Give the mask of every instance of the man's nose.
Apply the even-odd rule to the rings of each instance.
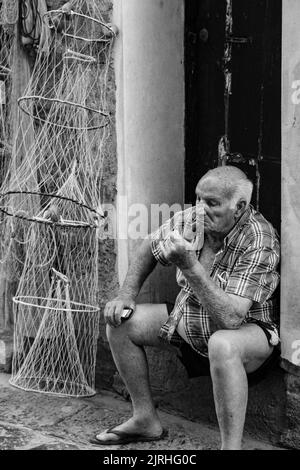
[[[209,211],[208,205],[206,204],[204,200],[200,199],[199,201],[198,199],[198,204],[201,205],[204,211],[204,214],[207,214]]]

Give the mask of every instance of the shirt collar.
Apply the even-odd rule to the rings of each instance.
[[[246,223],[248,223],[250,216],[253,211],[253,208],[250,204],[249,206],[246,210],[238,220],[232,229],[226,237],[225,236],[224,242],[224,246],[228,246],[242,229]]]

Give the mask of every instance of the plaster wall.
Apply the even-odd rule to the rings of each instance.
[[[300,166],[299,154],[300,150],[300,52],[299,48],[300,34],[299,28],[300,10],[300,3],[296,0],[283,0],[283,46],[282,87],[282,255],[281,278],[281,315],[282,365],[287,372],[285,379],[286,392],[285,396],[286,400],[285,423],[281,439],[283,444],[295,448],[300,448],[300,300],[299,293],[300,271]]]
[[[300,52],[299,48],[300,34],[299,26],[300,10],[300,3],[296,0],[284,0],[283,5],[283,76],[282,99],[282,223],[282,239],[281,294],[281,323],[282,357],[296,366],[300,366],[300,300],[299,293],[300,271],[300,172],[300,161],[299,157],[300,147]]]
[[[122,283],[128,267],[128,262],[142,238],[133,239],[128,231],[131,223],[139,214],[136,204],[142,204],[144,208],[141,217],[142,223],[148,222],[148,233],[160,225],[150,217],[152,204],[183,204],[184,192],[184,66],[183,62],[184,40],[183,20],[184,8],[184,0],[114,0],[114,21],[120,29],[120,35],[115,46],[115,64],[117,91],[117,106],[116,110],[118,154],[118,270],[120,283]],[[147,301],[157,301],[174,298],[176,289],[175,283],[170,282],[170,273],[158,269],[145,285],[140,300]]]

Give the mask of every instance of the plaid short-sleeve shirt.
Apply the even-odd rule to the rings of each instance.
[[[279,274],[277,270],[280,254],[279,240],[276,232],[272,225],[258,212],[251,205],[242,216],[224,240],[224,244],[220,251],[216,254],[210,274],[211,279],[222,289],[226,292],[250,299],[254,302],[243,322],[264,322],[278,337],[278,307],[275,292],[279,282]],[[186,335],[190,345],[199,353],[206,356],[208,340],[215,330],[208,314],[195,294],[181,271],[177,268],[176,278],[181,290],[176,299],[174,308],[170,316],[177,317],[182,317]],[[195,217],[195,206],[177,214],[166,222],[156,231],[150,235],[153,256],[163,265],[167,267],[168,263],[164,257],[160,246],[168,237],[171,231],[177,229],[182,235],[186,223],[191,217]],[[172,342],[173,332],[170,336],[170,320],[162,328],[160,332],[161,338]],[[196,255],[200,258],[201,250],[197,250]]]

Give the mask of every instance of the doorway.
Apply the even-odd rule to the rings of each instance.
[[[237,166],[243,170],[254,183],[255,187],[252,203],[280,232],[281,184],[281,75],[282,21],[282,0],[187,0],[185,4],[185,85],[186,94],[185,141],[186,154],[185,167],[185,202],[190,205],[195,199],[194,191],[199,178],[208,170],[219,165],[229,164]]]

